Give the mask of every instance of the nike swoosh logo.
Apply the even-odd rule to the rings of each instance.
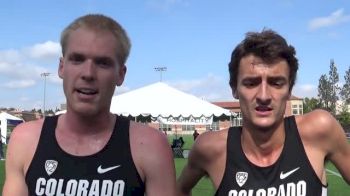
[[[285,173],[283,173],[283,170],[280,174],[280,178],[281,180],[286,178],[298,170],[300,167],[298,167]]]
[[[122,165],[111,166],[113,167],[102,168],[101,164],[97,169],[97,171],[99,174],[103,174],[112,170],[120,167]]]

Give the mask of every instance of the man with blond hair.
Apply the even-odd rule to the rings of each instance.
[[[58,74],[63,81],[63,87],[67,103],[67,113],[21,124],[12,133],[7,152],[6,169],[6,179],[3,191],[3,196],[46,195],[144,195],[175,195],[175,171],[171,149],[165,136],[157,130],[110,113],[110,104],[116,86],[122,85],[127,69],[125,65],[131,45],[128,36],[122,27],[112,18],[98,14],[92,14],[83,16],[75,20],[63,31],[61,36],[62,56],[59,63]],[[163,169],[159,173],[159,168]]]

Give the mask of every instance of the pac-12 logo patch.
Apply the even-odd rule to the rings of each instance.
[[[46,160],[45,165],[45,169],[48,175],[51,175],[56,169],[58,165],[58,162],[54,160]]]
[[[241,187],[244,185],[248,178],[248,173],[246,172],[237,172],[236,175],[236,180],[237,184]]]

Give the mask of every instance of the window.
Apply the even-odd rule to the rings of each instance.
[[[212,121],[214,122],[210,125],[206,125],[206,129],[207,131],[214,130],[212,131],[216,130],[219,130],[220,129],[219,125],[219,121]]]
[[[159,130],[164,131],[171,131],[171,125],[167,124],[160,123],[159,126]]]
[[[240,112],[236,112],[237,116],[236,117],[232,119],[231,125],[237,127],[238,126],[242,126],[242,113]]]
[[[298,114],[298,109],[293,109],[292,112],[293,115],[298,115],[299,113]]]
[[[182,131],[192,131],[196,128],[195,127],[194,125],[182,125]]]
[[[292,104],[292,114],[295,115],[302,115],[303,113],[303,105],[301,104]]]

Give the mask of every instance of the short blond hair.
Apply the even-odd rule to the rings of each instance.
[[[82,16],[76,19],[70,24],[65,28],[61,34],[61,39],[60,41],[62,49],[62,54],[64,57],[66,49],[69,36],[71,32],[76,30],[80,28],[85,28],[97,31],[108,31],[112,33],[116,39],[118,43],[117,48],[119,48],[117,55],[116,53],[118,59],[122,65],[125,65],[127,59],[130,51],[131,45],[130,41],[126,32],[120,24],[113,19],[109,17],[105,16],[101,14],[87,14],[89,15]]]

